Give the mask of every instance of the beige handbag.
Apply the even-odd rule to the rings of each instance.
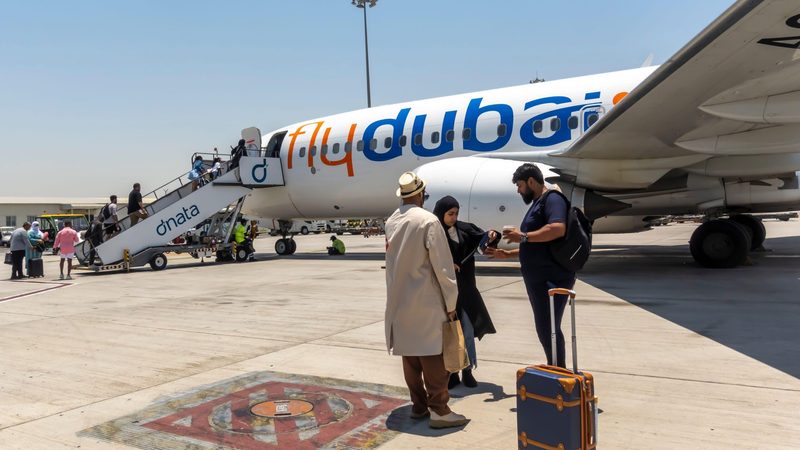
[[[465,341],[460,321],[456,319],[452,321],[449,320],[443,323],[443,358],[445,367],[448,372],[453,373],[457,372],[465,368],[470,364],[466,350]]]

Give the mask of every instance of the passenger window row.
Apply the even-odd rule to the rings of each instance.
[[[560,117],[553,117],[548,121],[549,129],[554,132],[558,131],[562,126]],[[568,118],[567,127],[573,130],[579,128],[579,116],[573,115]],[[587,128],[593,125],[599,120],[599,113],[594,112],[587,115]],[[542,133],[544,126],[544,122],[541,120],[537,120],[533,122],[533,129],[534,133]]]

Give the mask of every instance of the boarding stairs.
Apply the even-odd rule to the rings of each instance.
[[[123,268],[140,266],[149,262],[154,255],[174,246],[173,241],[201,225],[206,239],[198,240],[198,244],[210,246],[212,237],[214,242],[227,243],[246,196],[254,189],[284,185],[282,169],[279,158],[262,156],[259,139],[257,150],[252,150],[236,162],[228,161],[222,163],[222,174],[212,181],[207,174],[202,179],[195,182],[188,180],[187,175],[181,175],[142,197],[157,199],[144,207],[148,215],[132,227],[130,215],[118,220],[119,231],[112,237],[94,246],[89,239],[83,240],[76,249],[76,255],[81,263],[88,264],[92,250],[101,264],[95,267],[108,267]],[[206,167],[211,167],[206,159]]]

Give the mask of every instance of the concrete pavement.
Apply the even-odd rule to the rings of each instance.
[[[215,448],[215,436],[180,432],[198,419],[176,416],[172,434],[137,426],[171,412],[200,411],[206,402],[256,386],[267,394],[273,386],[320,386],[320,394],[333,398],[361,395],[365,404],[341,414],[355,417],[372,405],[402,397],[404,383],[399,359],[386,354],[383,335],[384,279],[382,238],[344,237],[349,256],[331,258],[323,254],[328,235],[298,237],[299,254],[280,258],[271,253],[274,238],[257,239],[258,262],[235,264],[199,264],[187,257],[171,258],[168,270],[97,275],[80,271],[73,283],[57,283],[57,259],[47,256],[45,282],[0,282],[0,448],[26,449],[89,448]],[[753,265],[730,270],[704,270],[693,263],[686,246],[692,225],[671,225],[640,234],[596,236],[596,252],[575,288],[579,294],[578,314],[580,366],[595,375],[600,403],[600,447],[613,449],[736,448],[799,448],[800,436],[800,222],[767,222],[769,252],[753,255]],[[478,343],[478,389],[455,388],[452,407],[473,420],[463,429],[435,431],[409,419],[403,406],[378,419],[363,416],[349,445],[388,448],[516,448],[515,370],[544,360],[535,335],[531,312],[515,262],[479,262],[478,283],[498,331]],[[234,427],[238,412],[219,404],[211,415]],[[261,433],[249,448],[270,445]]]

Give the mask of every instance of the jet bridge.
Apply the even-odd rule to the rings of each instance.
[[[76,254],[79,261],[94,270],[117,270],[149,264],[155,269],[163,269],[166,265],[165,252],[186,253],[201,257],[209,257],[217,252],[235,250],[228,241],[246,196],[253,189],[285,185],[280,158],[261,156],[262,152],[258,150],[249,150],[249,155],[222,164],[223,173],[213,180],[208,179],[208,174],[196,182],[189,181],[185,175],[179,176],[144,197],[157,197],[156,201],[144,207],[149,216],[132,226],[130,216],[118,220],[119,232],[96,246],[88,239],[77,245]],[[175,243],[178,237],[183,237],[181,243]]]

